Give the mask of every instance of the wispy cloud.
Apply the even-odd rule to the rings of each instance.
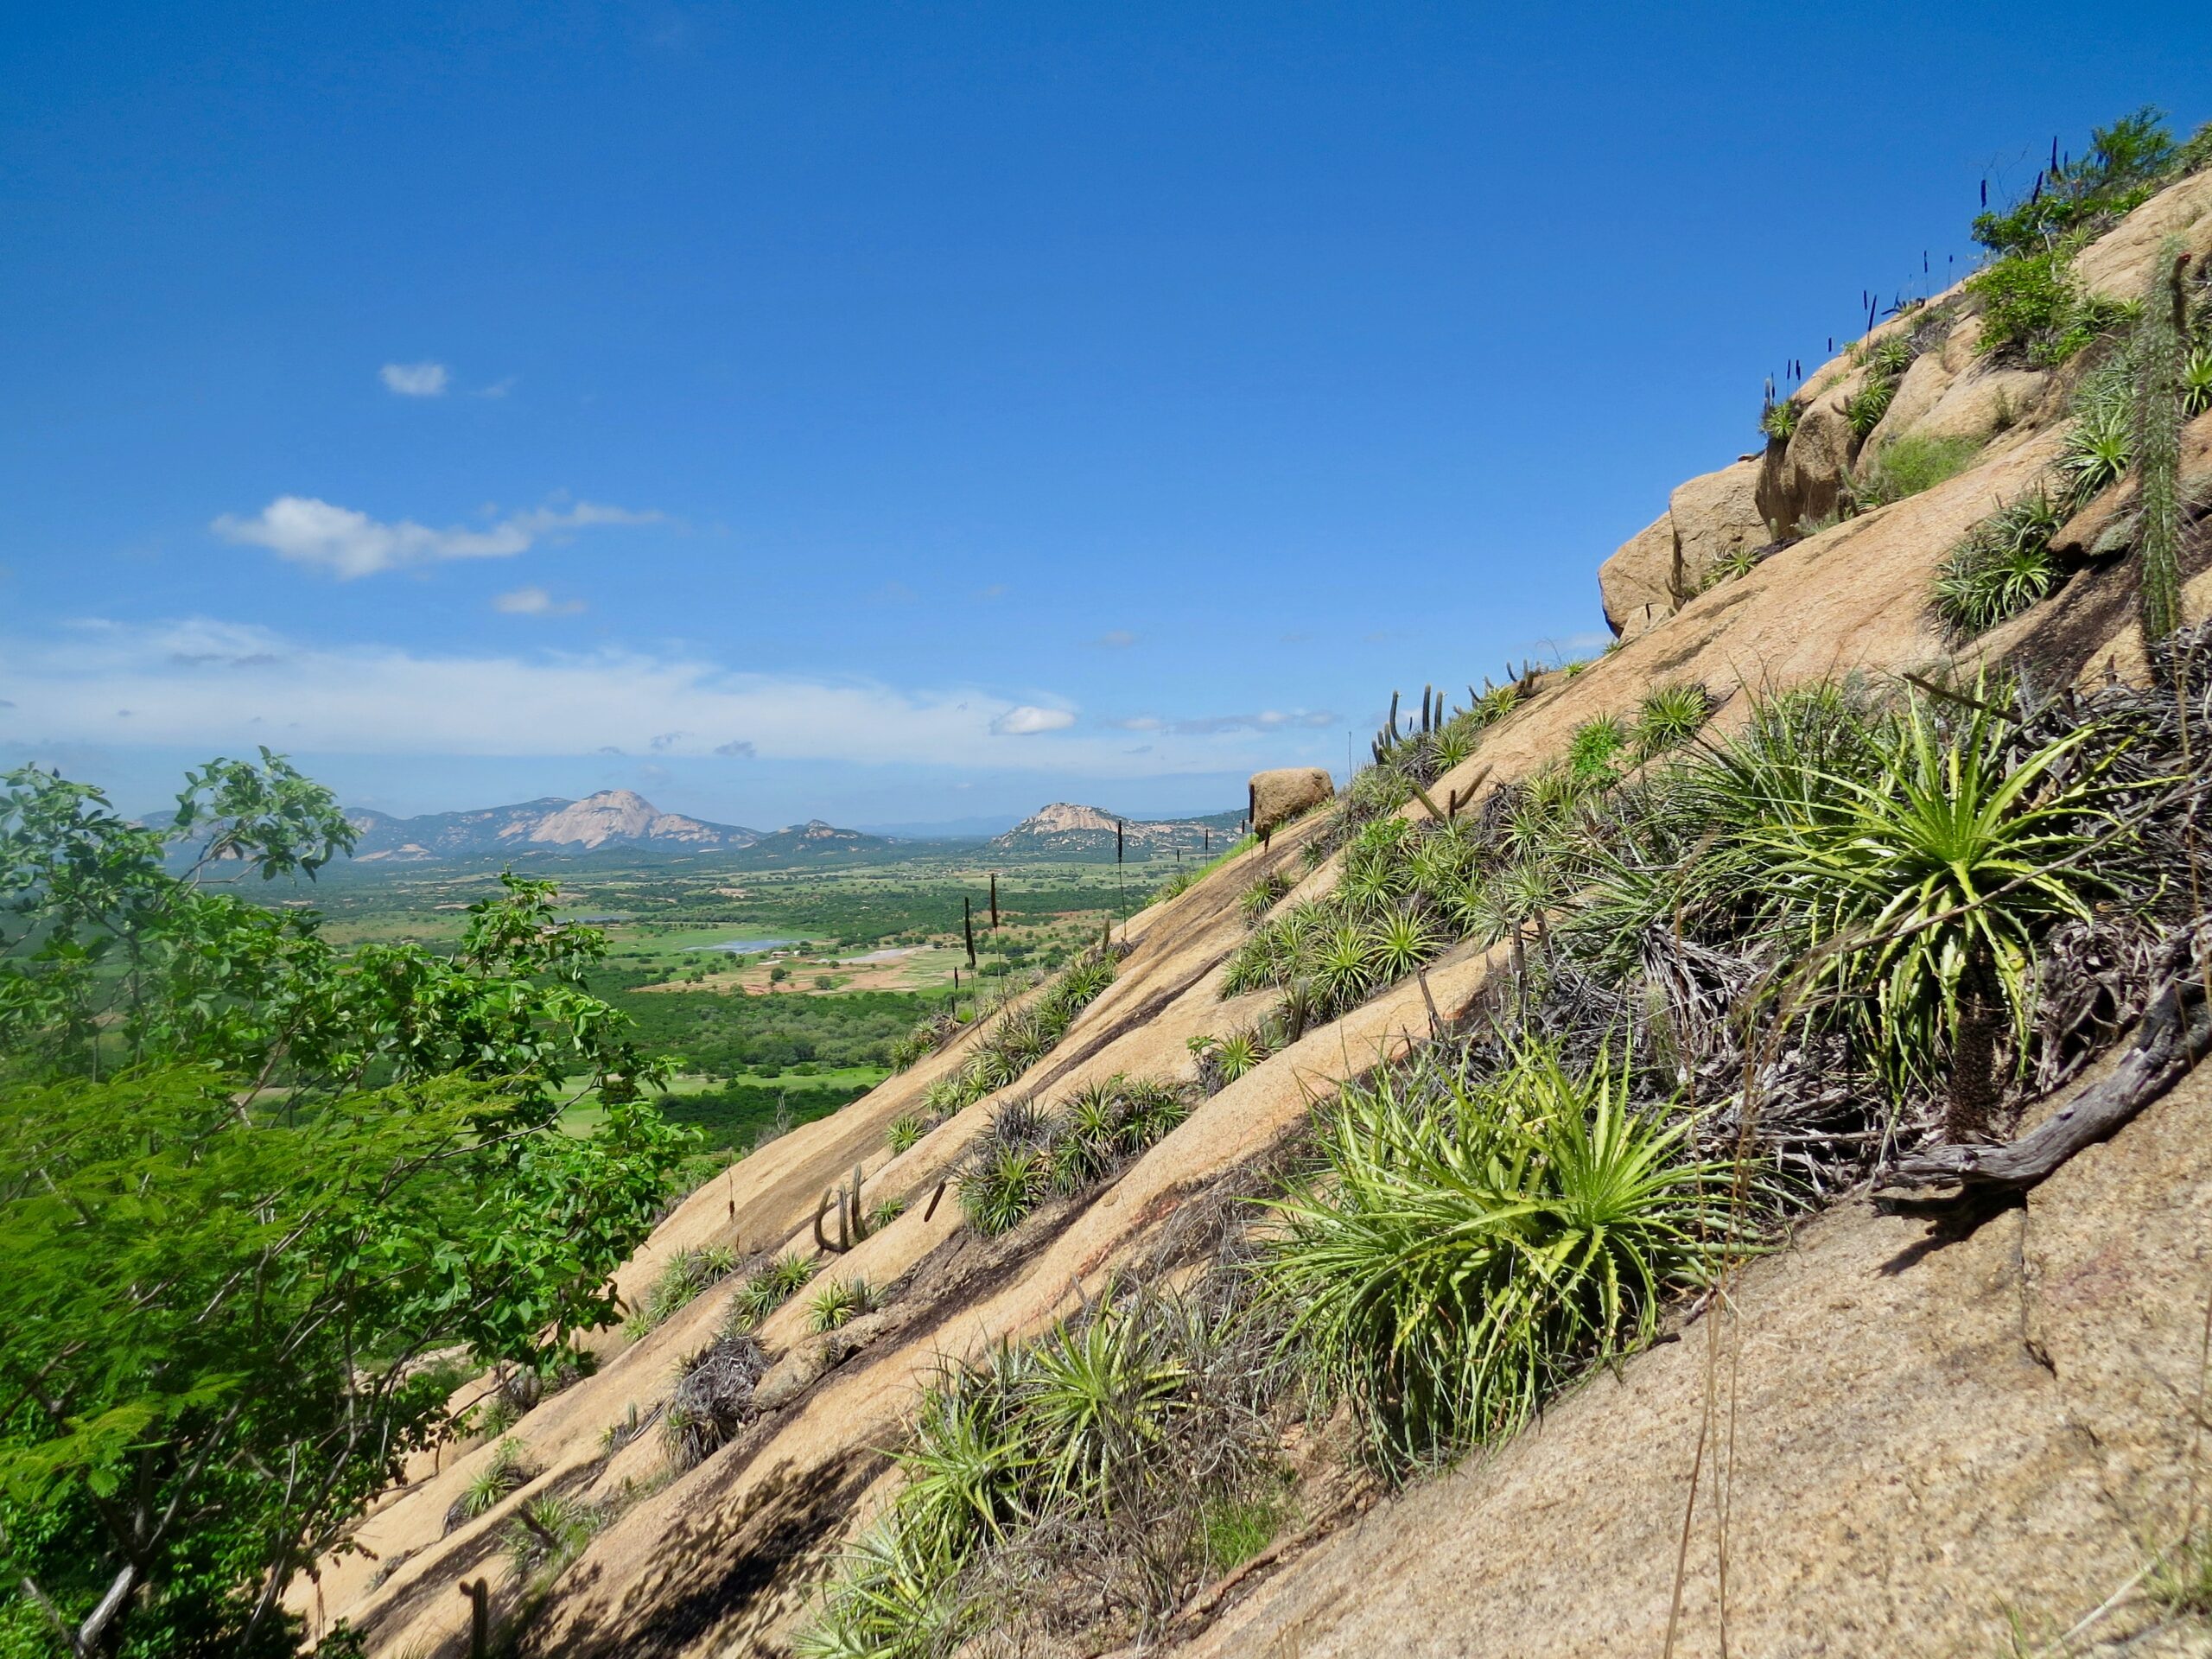
[[[448,388],[449,372],[445,365],[432,360],[412,364],[386,363],[379,370],[380,378],[387,389],[396,395],[412,397],[435,397],[443,396]]]
[[[544,507],[511,515],[482,530],[456,526],[436,530],[410,520],[387,523],[313,497],[280,496],[251,518],[223,514],[211,526],[215,534],[233,543],[263,547],[289,561],[324,569],[340,580],[350,580],[404,566],[460,559],[514,556],[549,535],[595,526],[658,523],[664,515],[585,502],[565,507]]]
[[[1068,710],[1029,705],[1017,705],[1001,713],[992,722],[990,730],[996,734],[1013,736],[1031,736],[1065,729],[1075,724],[1075,715]]]
[[[1072,705],[1039,690],[1012,696],[967,683],[899,687],[866,677],[737,671],[698,655],[621,650],[445,653],[389,645],[324,645],[247,624],[190,618],[147,626],[88,620],[29,639],[0,636],[1,732],[15,745],[122,745],[218,753],[258,742],[302,756],[621,756],[666,764],[732,759],[1115,778],[1235,772],[1304,756],[1324,713],[1274,713],[1173,722],[1144,716],[1114,729],[1085,729]]]
[[[1261,734],[1330,728],[1340,723],[1338,715],[1330,710],[1268,710],[1249,714],[1238,714],[1171,720],[1147,715],[1112,720],[1106,723],[1118,730],[1187,735],[1215,735],[1238,732]]]
[[[557,601],[543,587],[527,585],[497,595],[493,601],[493,608],[500,613],[537,618],[580,614],[587,609],[584,601],[574,598]]]
[[[1128,630],[1114,629],[1107,631],[1088,643],[1095,648],[1111,650],[1127,649],[1137,644],[1137,635]]]

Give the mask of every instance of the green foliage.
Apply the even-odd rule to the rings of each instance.
[[[1687,1157],[1687,1124],[1630,1109],[1625,1074],[1604,1063],[1586,1075],[1570,1072],[1551,1050],[1529,1046],[1497,1077],[1477,1080],[1433,1061],[1346,1088],[1319,1124],[1319,1169],[1274,1205],[1286,1224],[1262,1257],[1263,1284],[1287,1313],[1286,1342],[1326,1398],[1344,1398],[1367,1417],[1377,1444],[1401,1456],[1422,1457],[1516,1429],[1579,1370],[1625,1351],[1654,1334],[1659,1301],[1669,1287],[1698,1281],[1717,1261],[1732,1230],[1722,1200],[1725,1171]]]
[[[2021,257],[2042,254],[2102,228],[2149,197],[2177,156],[2161,111],[2146,106],[2108,127],[2094,130],[2088,155],[2069,169],[2039,175],[2037,190],[2008,210],[1982,212],[1972,224],[1974,239],[2000,256]]]
[[[1801,406],[1790,399],[1777,403],[1769,403],[1764,406],[1759,422],[1759,429],[1765,437],[1776,442],[1785,443],[1793,436],[1802,420],[1803,411]]]
[[[2122,314],[2082,292],[2070,272],[2071,246],[2060,251],[2027,253],[2001,260],[1971,276],[1967,286],[1982,302],[1982,326],[1976,349],[1988,356],[2016,356],[2037,367],[2062,365],[2125,319]]]
[[[1908,432],[1885,442],[1869,462],[1864,465],[1852,491],[1854,504],[1862,511],[1910,497],[1949,480],[1965,470],[1982,446],[1973,438],[1937,436]]]
[[[821,1265],[818,1261],[793,1251],[774,1258],[750,1274],[731,1299],[729,1319],[732,1330],[744,1330],[758,1325],[808,1284]]]
[[[1825,951],[1839,993],[1876,988],[1867,1017],[1878,1052],[1894,1082],[1937,1076],[1940,1056],[1956,1048],[1967,997],[1993,998],[2024,1057],[2037,944],[2056,921],[2088,916],[2090,896],[2107,889],[2113,823],[2102,804],[2109,792],[2084,754],[2094,728],[2082,728],[2023,757],[2010,756],[2011,725],[1988,710],[1986,685],[1957,722],[1942,727],[1921,699],[1871,734],[1877,768],[1867,780],[1821,772],[1807,779],[1820,797],[1814,810],[1775,810],[1754,840],[1774,861],[1762,884],[1780,894],[1805,944]]]
[[[1239,901],[1241,912],[1248,922],[1255,925],[1265,918],[1268,913],[1291,889],[1293,883],[1286,872],[1275,869],[1259,878],[1242,895]]]
[[[1760,549],[1746,544],[1740,544],[1725,550],[1713,559],[1707,572],[1705,582],[1708,588],[1726,581],[1746,576],[1756,569],[1760,561]]]
[[[167,830],[124,823],[97,791],[29,767],[8,774],[0,800],[0,1241],[10,1266],[0,1294],[0,1370],[18,1404],[0,1425],[0,1522],[10,1597],[31,1583],[103,1653],[264,1652],[291,1640],[277,1594],[296,1568],[335,1544],[405,1456],[446,1433],[451,1379],[417,1361],[460,1343],[484,1361],[543,1372],[582,1331],[615,1315],[609,1275],[652,1224],[686,1140],[639,1098],[666,1070],[636,1050],[620,1015],[584,985],[603,938],[557,918],[553,884],[505,876],[499,893],[473,906],[458,949],[328,944],[313,910],[255,906],[214,882],[218,874],[310,878],[353,839],[329,795],[266,753],[257,765],[220,760],[191,775]],[[563,1135],[554,1122],[566,1093],[596,1088],[606,1122],[588,1137]]]
[[[1646,760],[1688,742],[1704,725],[1713,707],[1712,696],[1702,684],[1675,682],[1654,685],[1641,700],[1633,733],[1633,744],[1638,757]]]
[[[503,1438],[496,1443],[492,1456],[474,1473],[454,1507],[460,1519],[474,1519],[485,1515],[534,1478],[536,1471],[519,1441]]]
[[[2186,417],[2192,419],[2212,409],[2212,337],[2192,344],[2183,366],[2180,388],[2183,412]]]
[[[1616,761],[1630,747],[1631,737],[1628,728],[1615,716],[1600,715],[1576,727],[1569,740],[1567,764],[1570,774],[1581,780],[1608,779],[1613,775]]]
[[[1206,1505],[1203,1512],[1205,1556],[1211,1573],[1224,1575],[1256,1556],[1274,1541],[1287,1517],[1287,1506],[1277,1494],[1268,1493],[1217,1500]]]
[[[2040,489],[1985,519],[1950,552],[1938,569],[1933,582],[1933,598],[1938,613],[1953,633],[1969,639],[2024,611],[2045,597],[2057,583],[2061,571],[2050,543],[2064,520],[2063,510]]]
[[[923,1397],[907,1447],[897,1454],[903,1481],[889,1510],[847,1550],[814,1621],[793,1640],[799,1656],[875,1656],[877,1659],[938,1659],[988,1627],[1004,1633],[1030,1610],[972,1593],[975,1571],[1063,1522],[1095,1533],[1100,1521],[1147,1542],[1143,1558],[1164,1580],[1154,1605],[1160,1618],[1173,1611],[1195,1573],[1214,1572],[1262,1548],[1283,1516],[1280,1484],[1253,1468],[1265,1455],[1252,1445],[1259,1377],[1248,1372],[1240,1384],[1223,1374],[1231,1338],[1222,1323],[1170,1298],[1116,1298],[1110,1287],[1104,1300],[1023,1348],[999,1347],[973,1366],[948,1365]],[[1224,1395],[1245,1396],[1224,1410]]]
[[[518,1581],[550,1579],[582,1551],[601,1523],[598,1513],[575,1499],[549,1491],[524,1502],[502,1533],[512,1577]]]
[[[912,1149],[933,1126],[929,1117],[922,1113],[906,1112],[895,1118],[888,1128],[887,1138],[887,1150],[895,1156]]]
[[[2153,1550],[2144,1580],[2145,1592],[2153,1604],[2171,1614],[2201,1618],[2212,1618],[2212,1536],[2200,1527],[2162,1549]]]
[[[1072,1195],[1107,1175],[1120,1162],[1160,1140],[1188,1116],[1190,1103],[1174,1085],[1116,1074],[1077,1089],[1058,1114],[1047,1114],[1029,1099],[1012,1099],[995,1109],[989,1127],[973,1146],[955,1181],[963,1212],[974,1230],[989,1237],[1013,1229],[1053,1192]]]
[[[634,1340],[663,1323],[708,1288],[735,1270],[737,1262],[734,1252],[724,1245],[681,1249],[660,1272],[641,1304],[624,1323],[624,1332]]]
[[[2135,461],[2135,439],[2126,403],[2115,398],[2096,398],[2084,404],[2068,433],[2056,464],[2069,504],[2077,509],[2124,478]]]
[[[810,1300],[807,1306],[809,1328],[817,1333],[834,1330],[879,1306],[879,1294],[865,1278],[836,1279],[824,1283]]]
[[[1878,377],[1872,378],[1847,401],[1845,411],[1847,420],[1854,435],[1863,438],[1872,432],[1885,415],[1895,397],[1898,381],[1893,378]]]

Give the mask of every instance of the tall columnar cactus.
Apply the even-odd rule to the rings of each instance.
[[[2145,649],[2170,637],[2181,625],[2178,478],[2183,372],[2188,343],[2185,276],[2189,258],[2177,239],[2171,239],[2159,249],[2137,335],[2137,373],[2133,412],[2135,464],[2141,480],[2140,616]]]

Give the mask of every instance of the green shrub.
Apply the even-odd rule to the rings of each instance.
[[[537,1477],[537,1467],[521,1444],[512,1438],[502,1438],[497,1442],[489,1459],[473,1475],[448,1511],[446,1520],[447,1530],[486,1514]]]
[[[1863,510],[1911,497],[1948,480],[1965,470],[1982,446],[1973,438],[1904,433],[1884,443],[1852,490],[1854,502]]]
[[[679,1250],[658,1275],[642,1303],[625,1322],[624,1332],[634,1339],[660,1325],[709,1287],[734,1270],[738,1263],[734,1251],[726,1246],[709,1246]]]
[[[600,1524],[600,1515],[577,1500],[548,1492],[527,1501],[505,1530],[502,1539],[514,1578],[519,1580],[556,1574],[585,1548]]]
[[[1255,925],[1263,919],[1276,903],[1289,892],[1293,884],[1285,872],[1272,871],[1255,880],[1239,899],[1240,911],[1248,922]]]
[[[1577,1371],[1649,1339],[1668,1288],[1699,1281],[1719,1259],[1732,1230],[1724,1207],[1725,1170],[1687,1157],[1688,1122],[1632,1111],[1625,1077],[1604,1063],[1585,1076],[1569,1072],[1550,1049],[1529,1046],[1498,1077],[1478,1081],[1429,1058],[1414,1071],[1347,1086],[1319,1125],[1320,1169],[1274,1205],[1286,1224],[1261,1258],[1263,1286],[1287,1313],[1286,1345],[1326,1398],[1347,1400],[1367,1418],[1378,1446],[1416,1459],[1513,1431]]]
[[[1288,1513],[1280,1494],[1268,1493],[1258,1496],[1225,1498],[1207,1504],[1203,1511],[1204,1549],[1210,1571],[1216,1575],[1225,1574],[1256,1556],[1275,1539]]]
[[[1793,401],[1786,400],[1779,403],[1769,403],[1763,410],[1758,427],[1764,436],[1777,442],[1787,443],[1801,423],[1803,410]]]
[[[888,1128],[887,1138],[887,1149],[893,1156],[905,1153],[918,1143],[932,1126],[927,1116],[909,1111],[895,1118]]]
[[[750,1274],[732,1298],[729,1319],[733,1330],[760,1324],[810,1281],[821,1265],[817,1260],[791,1251],[767,1262]]]
[[[1706,574],[1704,586],[1709,588],[1723,582],[1747,575],[1757,568],[1761,560],[1759,549],[1747,544],[1740,544],[1725,550],[1713,559]]]
[[[2134,443],[2128,410],[2124,400],[2105,399],[2088,403],[2077,416],[2064,441],[2057,464],[2069,503],[2077,509],[2124,478],[2134,462]]]
[[[1001,1105],[956,1179],[960,1203],[970,1225],[986,1237],[1006,1232],[1027,1217],[1050,1191],[1049,1126],[1033,1102],[1017,1099]]]
[[[1607,779],[1613,775],[1614,763],[1630,745],[1630,734],[1622,721],[1614,716],[1600,715],[1576,727],[1568,741],[1567,771],[1578,779]]]
[[[2046,597],[2059,580],[2060,570],[2050,543],[2063,521],[2063,511],[2040,489],[1986,519],[1953,550],[1938,569],[1933,582],[1934,605],[1945,624],[1956,635],[1969,639],[2020,613]]]
[[[2090,897],[2110,888],[2113,823],[2102,803],[2110,792],[2082,755],[2095,730],[2088,726],[2015,758],[2011,722],[1989,710],[1990,690],[1980,685],[1973,707],[1947,727],[1921,697],[1873,732],[1878,770],[1868,781],[1847,777],[1822,784],[1823,810],[1802,817],[1775,811],[1753,839],[1771,857],[1760,884],[1785,899],[1805,945],[1827,952],[1827,976],[1861,1017],[1892,1085],[1940,1077],[1948,1054],[1957,1100],[1974,1097],[1992,1086],[1990,1044],[2008,1027],[2024,1060],[2038,942],[2056,921],[2088,917]],[[1861,986],[1874,988],[1871,1006],[1854,1001]]]
[[[1894,398],[1898,382],[1892,378],[1877,378],[1869,380],[1847,403],[1845,410],[1847,420],[1853,433],[1862,438],[1872,432],[1885,415]]]
[[[1646,759],[1688,742],[1703,726],[1713,706],[1710,692],[1701,684],[1678,682],[1654,686],[1641,701],[1632,737],[1637,755]]]
[[[2183,365],[2181,385],[2183,414],[2190,419],[2212,410],[2212,340],[2198,341],[2192,347]]]
[[[2003,257],[2042,255],[2058,244],[2092,235],[2149,197],[2168,173],[2187,170],[2191,156],[2177,153],[2159,111],[2148,105],[2105,128],[2093,130],[2088,152],[2081,162],[2061,172],[2039,174],[2036,190],[2008,209],[1982,212],[1972,224],[1974,240]]]
[[[849,1278],[826,1281],[810,1300],[807,1307],[809,1328],[818,1334],[839,1328],[858,1316],[873,1310],[878,1304],[877,1291],[863,1278]]]

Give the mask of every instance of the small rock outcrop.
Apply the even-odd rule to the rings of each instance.
[[[1599,566],[1599,580],[1605,617],[1613,633],[1624,640],[1637,637],[1675,609],[1672,589],[1675,554],[1674,531],[1671,514],[1663,514],[1620,547]]]
[[[1276,768],[1255,774],[1250,780],[1250,805],[1253,832],[1264,836],[1296,816],[1331,798],[1335,792],[1331,774],[1322,768]]]

